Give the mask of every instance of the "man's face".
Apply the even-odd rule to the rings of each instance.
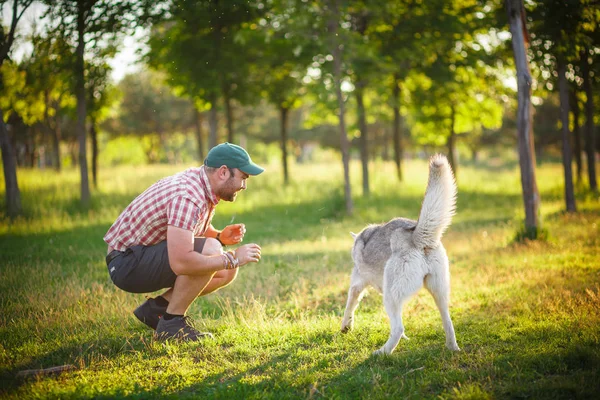
[[[249,175],[237,169],[229,169],[230,175],[229,179],[225,182],[217,194],[220,199],[231,202],[235,201],[238,192],[246,189],[246,180],[248,179]]]

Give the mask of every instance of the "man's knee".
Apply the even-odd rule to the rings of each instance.
[[[212,282],[216,287],[221,288],[226,286],[230,284],[235,279],[237,275],[238,269],[233,269],[229,270],[221,270],[216,273],[212,278]]]
[[[223,247],[219,241],[213,238],[206,238],[206,240],[203,248],[201,254],[206,255],[212,255],[219,254],[223,251]]]
[[[223,273],[222,279],[224,280],[224,284],[226,285],[230,283],[236,278],[238,271],[237,267],[236,269],[225,270],[219,271]]]

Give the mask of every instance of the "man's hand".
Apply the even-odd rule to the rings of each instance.
[[[240,266],[244,265],[251,262],[257,263],[261,257],[261,249],[259,245],[255,244],[246,244],[248,245],[241,246],[235,250],[236,258],[239,260]]]
[[[227,245],[231,245],[236,244],[242,241],[246,230],[244,224],[235,224],[233,225],[228,225],[221,231],[219,239],[222,244]]]

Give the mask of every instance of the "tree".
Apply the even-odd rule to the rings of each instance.
[[[562,123],[563,162],[565,181],[565,194],[566,208],[568,212],[576,212],[576,205],[573,184],[572,163],[571,159],[572,155],[570,142],[569,119],[569,99],[568,84],[566,74],[566,66],[564,60],[559,59],[557,63],[559,79],[560,113],[561,125]]]
[[[399,107],[410,105],[401,103],[412,96],[406,95],[409,76],[412,80],[423,72],[439,84],[448,85],[447,95],[463,91],[459,85],[453,85],[452,68],[469,63],[473,69],[476,60],[481,60],[482,46],[477,43],[477,34],[489,30],[489,18],[483,6],[479,2],[434,0],[424,2],[417,0],[394,0],[382,2],[375,10],[378,15],[374,34],[380,47],[379,58],[385,62],[383,70],[391,76],[391,106],[394,114],[393,133],[395,160],[399,179],[402,179],[402,163],[406,125]],[[452,126],[452,117],[457,115],[451,111],[454,107],[441,107],[438,114],[435,101],[431,103],[434,110],[433,115],[440,123]],[[450,146],[450,158],[455,165],[457,160],[452,160],[455,135],[445,135]]]
[[[573,131],[574,147],[573,152],[575,160],[576,166],[576,176],[577,182],[580,182],[582,177],[582,159],[581,155],[582,151],[581,141],[580,118],[580,108],[578,94],[578,90],[576,85],[572,85],[569,101],[570,107],[573,117]]]
[[[536,4],[530,15],[532,19],[532,48],[535,55],[545,57],[537,62],[541,68],[554,69],[551,73],[546,72],[546,76],[557,78],[558,82],[560,105],[560,119],[562,124],[563,162],[566,209],[570,212],[576,211],[572,171],[571,135],[569,127],[569,87],[567,72],[574,76],[575,71],[574,64],[579,58],[579,49],[586,41],[583,1],[578,0],[567,3],[562,1],[554,0],[545,0]],[[546,85],[550,90],[556,86],[550,81]]]
[[[105,45],[110,46],[117,38],[119,33],[125,32],[132,28],[138,21],[137,17],[145,10],[145,1],[122,0],[44,0],[48,7],[47,17],[54,23],[51,28],[64,32],[65,36],[76,40],[72,44],[75,56],[73,75],[75,82],[74,92],[77,100],[77,122],[76,129],[79,147],[80,186],[81,202],[86,206],[90,200],[90,195],[87,158],[87,139],[86,124],[88,113],[86,98],[86,61],[86,46],[99,48]]]
[[[258,93],[277,109],[279,116],[279,139],[281,151],[281,160],[283,179],[284,184],[289,184],[288,148],[290,112],[301,105],[301,97],[305,92],[302,88],[302,80],[311,61],[315,47],[313,42],[305,35],[301,34],[302,26],[297,26],[298,15],[293,12],[288,1],[281,0],[273,3],[271,8],[264,10],[264,17],[258,23],[247,23],[240,32],[239,39],[246,48],[246,54],[250,62],[249,85],[255,87],[250,91]]]
[[[539,211],[540,199],[535,176],[535,157],[532,131],[531,110],[531,85],[532,81],[527,56],[528,33],[525,23],[525,12],[522,0],[505,0],[505,4],[508,15],[508,21],[512,39],[512,45],[517,73],[518,101],[517,122],[517,130],[522,191],[525,211],[525,236],[535,240],[539,235],[540,231]]]
[[[596,138],[594,120],[594,106],[592,76],[590,72],[590,61],[594,58],[589,48],[585,47],[581,52],[581,66],[583,77],[583,84],[586,96],[585,110],[586,118],[586,142],[585,147],[587,158],[587,166],[590,188],[596,192],[598,189],[596,171],[595,154],[596,150]]]
[[[60,143],[62,135],[62,120],[68,110],[74,103],[74,97],[70,95],[72,88],[68,71],[73,67],[73,59],[69,44],[60,32],[48,32],[44,35],[34,32],[31,36],[31,42],[33,49],[32,54],[21,62],[21,66],[26,70],[27,80],[27,85],[34,94],[43,98],[43,118],[40,122],[45,133],[50,137],[52,145],[52,164],[56,171],[61,171],[61,164]]]
[[[10,143],[8,132],[4,119],[4,113],[0,107],[0,146],[3,162],[4,175],[6,191],[6,203],[7,213],[10,217],[14,217],[18,215],[22,212],[21,198],[16,173],[16,161],[14,152]],[[8,33],[5,32],[4,26],[0,24],[0,68],[9,57],[16,35],[16,29],[19,22],[27,8],[33,3],[33,0],[13,0],[11,23]],[[5,83],[3,78],[0,84],[0,93],[5,90]],[[0,0],[0,10],[4,7],[6,0]]]
[[[120,107],[118,116],[105,124],[105,129],[115,135],[129,134],[142,136],[151,135],[156,139],[146,149],[147,158],[149,162],[158,162],[164,155],[168,135],[177,131],[191,131],[196,126],[194,106],[188,99],[179,97],[173,93],[173,89],[166,84],[164,74],[156,71],[142,71],[137,73],[127,75],[118,83],[118,89],[121,93]]]
[[[598,33],[597,28],[600,21],[600,6],[595,2],[587,0],[575,0],[567,2],[556,0],[543,0],[531,4],[530,16],[532,21],[532,35],[531,46],[539,68],[543,70],[542,75],[547,77],[546,87],[550,90],[558,87],[560,95],[561,111],[561,119],[563,126],[563,162],[565,174],[565,197],[568,211],[575,211],[575,198],[574,198],[571,166],[572,158],[570,147],[571,135],[568,122],[569,106],[568,80],[574,81],[579,71],[586,95],[590,101],[586,101],[586,116],[592,123],[587,125],[586,138],[590,187],[595,190],[597,186],[595,172],[595,163],[593,113],[593,97],[590,83],[589,62],[594,55],[589,49],[597,40]],[[558,79],[558,85],[554,83]]]
[[[249,97],[255,98],[256,94],[248,90],[247,81],[249,63],[245,56],[245,49],[238,36],[242,25],[256,21],[259,10],[255,3],[241,0],[231,0],[226,3],[218,0],[206,0],[191,2],[183,0],[174,0],[169,4],[167,17],[153,28],[149,42],[150,50],[147,57],[151,67],[167,72],[169,84],[175,87],[183,87],[190,98],[202,100],[210,104],[209,119],[210,132],[208,145],[212,147],[217,144],[218,134],[217,119],[218,103],[221,99],[225,108],[228,141],[234,142],[234,130],[233,101],[237,100],[243,103],[249,101]]]
[[[114,89],[109,82],[109,74],[111,70],[110,66],[104,61],[105,57],[99,57],[95,60],[90,62],[86,65],[87,72],[86,91],[87,108],[89,117],[90,135],[92,143],[92,179],[94,187],[97,187],[98,165],[98,140],[97,138],[98,126],[107,116],[107,110],[115,99]]]
[[[347,37],[348,39],[346,43],[350,75],[354,83],[354,94],[356,101],[357,110],[358,128],[360,132],[360,152],[362,168],[363,195],[367,197],[370,193],[369,182],[369,136],[365,103],[365,95],[371,82],[381,76],[380,65],[377,61],[378,43],[370,39],[376,31],[377,22],[374,18],[374,14],[364,1],[354,1],[349,4],[349,13],[350,27]]]
[[[350,179],[349,174],[349,144],[346,130],[345,115],[345,105],[341,87],[342,79],[342,57],[343,41],[339,34],[340,15],[339,0],[329,0],[327,4],[328,9],[327,32],[327,39],[333,60],[334,89],[338,103],[338,109],[340,144],[344,173],[345,210],[348,215],[353,214],[353,203],[351,195]]]

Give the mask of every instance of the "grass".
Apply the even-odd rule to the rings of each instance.
[[[514,161],[463,165],[459,171],[458,213],[444,240],[451,261],[452,283],[451,309],[461,353],[446,351],[439,315],[430,296],[423,290],[407,304],[404,312],[408,341],[402,341],[393,356],[374,357],[370,354],[384,343],[390,330],[380,296],[371,291],[359,307],[354,331],[345,335],[339,333],[351,268],[349,231],[358,232],[366,223],[381,222],[396,216],[417,217],[426,182],[427,164],[417,159],[406,164],[410,177],[398,184],[391,163],[372,163],[372,196],[362,198],[359,164],[352,165],[355,212],[351,218],[344,215],[341,165],[292,166],[292,184],[282,188],[279,168],[273,165],[260,177],[250,179],[248,189],[233,204],[221,204],[213,222],[218,228],[233,221],[247,224],[246,241],[262,244],[263,258],[260,264],[243,267],[233,285],[195,302],[190,311],[201,328],[214,332],[216,340],[200,344],[160,344],[130,313],[145,297],[126,293],[111,285],[103,259],[105,246],[101,238],[122,209],[152,182],[183,168],[168,166],[103,169],[89,210],[78,207],[78,171],[18,171],[26,216],[13,222],[0,219],[0,397],[5,398],[389,398],[483,399],[488,398],[595,398],[600,392],[600,206],[597,195],[578,191],[578,214],[564,214],[561,165],[546,163],[537,170],[542,202],[542,219],[549,236],[544,242],[512,242],[523,218],[519,173]],[[60,375],[26,379],[15,378],[19,370],[74,364],[77,370]]]

